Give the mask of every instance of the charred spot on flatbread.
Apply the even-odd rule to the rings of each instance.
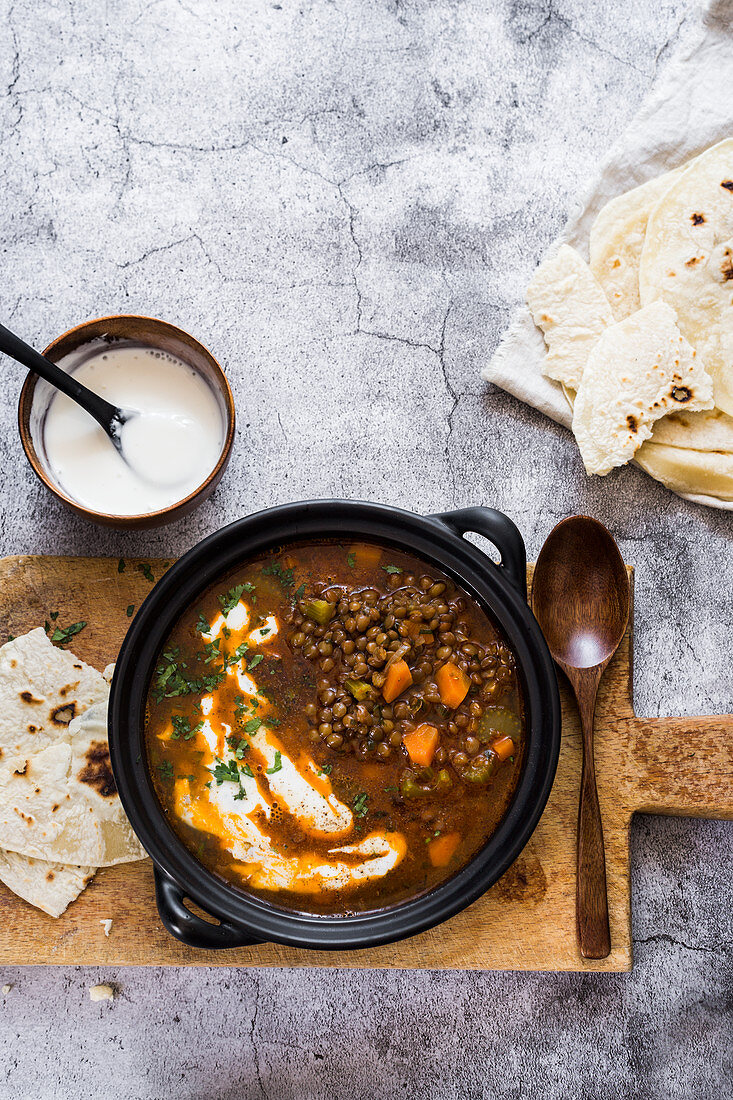
[[[633,415],[629,414],[626,419],[627,425],[630,431],[633,433],[637,432],[638,428],[638,424],[637,420]]]
[[[86,754],[86,763],[78,774],[79,781],[95,789],[102,798],[110,798],[118,794],[111,767],[108,742],[92,741]]]
[[[697,264],[702,260],[702,256],[694,256],[684,262],[687,267],[693,267]]]
[[[50,714],[50,720],[54,725],[61,726],[68,726],[69,724],[76,715],[77,711],[76,702],[72,702],[64,704],[54,709]]]
[[[674,386],[671,391],[671,395],[674,400],[682,404],[689,402],[692,398],[692,392],[687,386]]]
[[[730,249],[726,247],[720,269],[724,283],[733,279],[733,256]]]
[[[54,880],[55,876],[53,871],[49,871],[46,876],[46,880],[50,882]]]
[[[729,191],[733,192],[733,180],[728,179],[721,182],[721,187]]]
[[[19,776],[23,776],[26,774],[28,767],[28,761],[26,760],[22,768],[15,769],[14,774]]]
[[[74,691],[79,685],[78,679],[75,683],[66,685],[59,690],[59,694],[62,698],[66,696],[70,691]]]
[[[693,225],[699,225],[705,223],[705,216],[701,213],[693,213],[690,219]]]
[[[44,701],[43,699],[35,698],[31,691],[25,690],[20,693],[20,699],[25,703],[31,705],[36,704],[40,704]]]

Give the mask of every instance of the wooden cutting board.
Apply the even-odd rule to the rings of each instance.
[[[308,952],[272,945],[215,952],[189,949],[163,931],[154,902],[152,868],[149,861],[100,870],[88,888],[58,921],[29,906],[0,884],[0,964],[31,964],[308,966],[552,970],[629,970],[632,966],[628,827],[635,811],[708,817],[733,818],[733,715],[686,718],[636,718],[632,708],[632,614],[627,634],[601,685],[596,718],[596,763],[606,848],[612,951],[607,960],[584,961],[577,951],[575,927],[575,839],[581,759],[579,724],[568,690],[562,684],[563,734],[557,777],[542,820],[524,852],[499,882],[478,902],[440,927],[399,944],[355,952]],[[129,623],[128,608],[137,608],[151,588],[148,572],[157,580],[172,562],[128,560],[120,573],[118,560],[27,556],[0,559],[0,643],[43,623],[55,611],[62,627],[83,619],[88,623],[69,648],[99,669],[114,660]],[[101,920],[113,920],[110,936],[105,936]]]

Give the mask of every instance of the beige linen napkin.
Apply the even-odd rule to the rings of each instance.
[[[697,31],[669,62],[631,124],[609,152],[597,178],[578,202],[559,240],[567,241],[587,259],[590,227],[601,209],[609,200],[689,160],[714,143],[733,136],[733,92],[730,79],[733,72],[733,0],[713,0],[703,9]],[[504,335],[491,361],[482,369],[482,376],[568,428],[573,414],[560,386],[540,373],[546,350],[541,332],[536,327],[527,308],[523,308]],[[687,500],[733,511],[733,503],[705,496],[684,495]]]

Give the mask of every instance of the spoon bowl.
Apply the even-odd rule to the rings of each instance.
[[[532,601],[533,609],[556,663],[577,668],[591,668],[609,660],[622,640],[628,622],[630,598],[626,568],[615,541],[604,526],[589,516],[575,516],[563,521],[555,527],[544,544],[535,568]]]

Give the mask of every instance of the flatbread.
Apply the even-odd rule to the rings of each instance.
[[[3,645],[0,649],[0,768],[5,769],[23,765],[27,756],[57,742],[68,730],[70,722],[94,703],[107,698],[110,688],[100,673],[71,654],[52,645],[43,629],[39,627]]]
[[[0,768],[0,843],[4,848],[38,859],[99,867],[141,859],[146,855],[125,816],[113,778],[108,751],[105,701],[93,706],[71,722],[63,738],[26,758],[21,769]]]
[[[681,493],[702,504],[709,504],[709,498],[733,502],[733,454],[713,451],[696,450],[656,443],[654,437],[646,443],[635,453],[634,461],[649,474],[675,492]]]
[[[542,329],[548,348],[543,374],[577,391],[590,352],[602,333],[614,320],[610,305],[602,289],[587,264],[575,249],[563,244],[539,266],[527,290],[527,302],[536,324]]]
[[[697,158],[660,198],[649,216],[639,271],[640,298],[643,305],[662,299],[673,307],[677,314],[680,331],[697,350],[713,378],[716,407],[733,416],[733,139],[728,139],[711,148]]]
[[[575,398],[573,428],[587,472],[602,475],[630,460],[644,441],[650,438],[654,422],[669,413],[680,409],[694,411],[713,407],[712,381],[695,352],[677,328],[674,310],[663,302],[655,302],[605,330],[589,354],[582,380]]]
[[[608,298],[615,320],[621,320],[640,309],[639,271],[647,224],[651,211],[673,183],[681,176],[687,165],[651,180],[611,200],[600,212],[590,231],[589,243],[590,269]]]
[[[75,900],[91,880],[95,872],[94,867],[68,865],[32,859],[10,851],[0,850],[0,880],[12,891],[21,898],[54,918],[60,917],[71,902]]]

